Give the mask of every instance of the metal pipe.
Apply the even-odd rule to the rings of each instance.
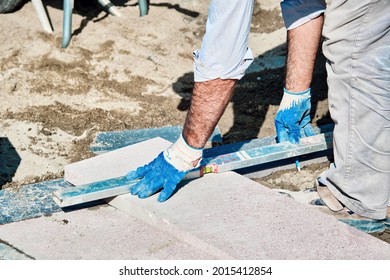
[[[98,0],[98,1],[103,7],[103,8],[107,9],[110,14],[114,16],[118,16],[118,17],[122,16],[122,15],[115,5],[114,5],[108,0]]]
[[[139,0],[138,2],[140,11],[140,15],[141,17],[147,15],[148,13],[148,0]]]
[[[32,3],[35,10],[37,14],[42,27],[46,32],[51,33],[52,33],[53,30],[49,20],[48,17],[48,16],[44,7],[41,0],[32,0]]]
[[[73,0],[64,0],[63,5],[63,33],[62,44],[62,48],[66,48],[69,44],[71,38],[72,22],[72,20]]]

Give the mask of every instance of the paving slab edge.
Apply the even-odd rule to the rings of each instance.
[[[124,203],[129,203],[121,198],[128,196],[131,196],[131,194],[125,194],[113,198],[109,198],[105,200],[106,203],[118,210],[125,213],[146,223],[162,231],[172,235],[176,238],[202,251],[215,257],[215,259],[231,260],[236,259],[227,253],[217,248],[198,238],[192,234],[188,232],[181,230],[180,228],[164,219],[154,214],[150,211],[144,207],[134,204],[132,205],[131,209],[122,205]]]

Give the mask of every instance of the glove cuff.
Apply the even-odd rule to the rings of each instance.
[[[310,96],[311,92],[311,88],[310,87],[306,90],[301,92],[292,92],[288,91],[285,87],[284,89],[284,93],[286,94],[295,95],[304,95],[306,94]]]
[[[310,88],[305,91],[301,92],[291,92],[287,91],[284,87],[284,93],[279,108],[279,110],[287,110],[296,105],[302,103],[303,100],[310,100],[311,96]]]
[[[164,152],[164,156],[167,162],[174,166],[177,170],[182,171],[187,171],[192,169],[198,166],[202,157],[203,152],[203,148],[194,148],[187,144],[182,134],[181,134],[178,140],[165,151]]]

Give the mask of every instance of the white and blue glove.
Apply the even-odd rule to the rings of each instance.
[[[138,195],[139,198],[146,198],[161,190],[157,200],[160,202],[167,200],[174,192],[177,186],[187,173],[198,166],[202,157],[203,149],[197,149],[189,146],[181,135],[177,141],[165,151],[160,153],[153,161],[148,164],[138,168],[134,171],[130,171],[125,177],[129,180],[143,178],[131,188],[131,193],[134,195]]]
[[[299,143],[299,139],[302,137],[306,137],[315,135],[310,124],[311,96],[310,88],[305,91],[296,93],[290,92],[284,89],[284,94],[274,121],[275,123],[277,138],[277,142],[282,142],[289,141],[294,144]]]

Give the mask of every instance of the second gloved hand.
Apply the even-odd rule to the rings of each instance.
[[[310,88],[303,92],[293,93],[288,91],[284,88],[284,94],[278,111],[275,118],[275,124],[277,136],[277,141],[280,142],[289,141],[294,144],[299,143],[299,139],[302,137],[312,136],[315,135],[310,124],[311,97]]]
[[[195,168],[200,161],[203,149],[197,149],[189,146],[181,135],[180,138],[170,147],[165,151],[159,154],[158,157],[148,164],[140,167],[133,171],[131,171],[125,176],[130,180],[141,178],[141,180],[131,188],[131,193],[134,195],[138,195],[139,198],[146,198],[161,190],[157,201],[162,202],[168,199],[174,192],[178,184],[191,169]]]

